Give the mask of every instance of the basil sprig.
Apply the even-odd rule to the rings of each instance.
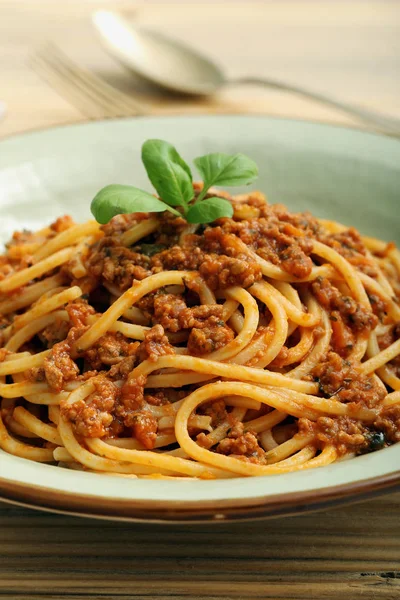
[[[213,185],[233,186],[251,184],[258,177],[258,169],[254,161],[242,154],[229,155],[222,153],[214,153],[196,158],[194,162],[204,181],[203,189],[195,199],[191,169],[172,145],[162,140],[152,139],[146,141],[142,147],[142,159],[149,178],[160,198],[132,186],[115,184],[104,187],[96,195],[91,204],[91,210],[98,223],[106,224],[116,214],[140,212],[159,212],[168,211],[178,216],[182,216],[190,223],[203,224],[210,223],[219,218],[233,216],[232,204],[223,198],[216,197],[204,198]]]
[[[169,210],[178,216],[181,215],[178,211],[168,206],[163,202],[147,192],[132,186],[116,184],[111,184],[101,189],[96,195],[91,204],[91,212],[99,223],[104,224],[108,223],[114,216],[125,213],[142,212],[162,212]]]
[[[193,197],[193,190],[192,175],[189,167],[180,156],[175,148],[167,142],[155,139],[152,139],[145,142],[142,147],[142,159],[149,178],[156,191],[165,203],[171,206],[187,206]]]
[[[201,199],[210,187],[215,185],[226,186],[233,186],[246,185],[251,183],[258,177],[258,169],[256,163],[246,156],[239,153],[234,155],[230,155],[222,153],[213,153],[194,159],[194,162],[204,181],[204,187],[199,197]]]

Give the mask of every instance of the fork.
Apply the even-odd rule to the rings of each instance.
[[[83,114],[91,119],[100,119],[143,115],[147,112],[142,104],[128,95],[115,88],[88,70],[79,66],[72,60],[53,43],[47,43],[32,56],[29,61],[30,66],[62,96],[66,98]]]

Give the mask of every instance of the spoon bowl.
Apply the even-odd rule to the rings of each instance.
[[[160,33],[147,30],[138,30],[132,27],[127,19],[116,13],[110,11],[100,10],[93,15],[93,22],[103,42],[111,53],[127,67],[141,77],[152,83],[172,91],[186,94],[207,96],[216,92],[226,81],[222,71],[212,62],[187,46]]]
[[[372,110],[350,104],[298,86],[268,78],[245,77],[236,79],[228,79],[219,67],[196,51],[179,42],[159,33],[134,28],[129,21],[119,14],[112,11],[101,10],[94,13],[93,22],[106,48],[112,55],[142,78],[165,89],[187,95],[206,96],[214,94],[223,86],[235,84],[255,84],[274,89],[296,94],[344,112],[372,126],[381,133],[400,137],[400,120]]]

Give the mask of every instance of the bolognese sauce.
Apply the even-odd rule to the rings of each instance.
[[[43,352],[43,364],[24,369],[23,379],[40,389],[46,384],[52,399],[59,396],[60,417],[84,447],[89,447],[84,440],[135,440],[133,449],[177,451],[174,423],[179,407],[208,384],[216,391],[228,378],[213,371],[212,360],[229,369],[230,382],[244,381],[243,397],[228,395],[206,401],[190,416],[188,428],[191,440],[211,453],[266,467],[282,462],[282,466],[316,460],[330,447],[332,456],[364,453],[400,441],[400,414],[391,383],[400,377],[400,354],[379,365],[371,372],[363,371],[363,364],[374,356],[367,342],[374,336],[380,352],[393,348],[400,334],[399,306],[390,290],[400,277],[392,264],[385,272],[382,266],[382,249],[374,253],[354,228],[331,227],[308,213],[291,213],[283,205],[270,205],[259,192],[236,197],[220,194],[233,205],[233,217],[220,218],[208,225],[190,226],[182,217],[166,213],[159,215],[156,229],[127,245],[125,235],[156,217],[146,213],[119,215],[88,237],[78,273],[74,256],[20,288],[0,293],[0,313],[3,306],[0,328],[1,364]],[[27,232],[15,233],[0,261],[1,282],[35,264],[35,249],[76,226],[69,217],[63,217],[38,234]],[[40,296],[35,297],[34,286],[57,276],[57,280],[44,298],[50,298],[75,285],[82,289],[81,296],[51,310],[51,317],[25,338],[12,322],[27,309],[40,316]],[[124,309],[88,348],[80,349],[79,343],[126,294],[132,294],[153,277],[183,272],[179,283],[166,283],[137,296],[133,304]],[[354,286],[335,260],[330,264],[318,254],[317,242],[346,261],[357,282]],[[357,295],[353,290],[363,285],[359,273],[373,281],[374,289]],[[275,286],[275,293],[254,294],[255,283]],[[87,395],[71,403],[70,396],[89,383]],[[21,336],[21,344],[10,351],[6,350],[15,335]],[[19,383],[10,372],[2,386]],[[189,359],[204,361],[185,368],[179,366]],[[276,350],[266,362],[262,360],[275,344]],[[29,407],[29,394],[18,403]],[[10,300],[23,298],[15,310]],[[266,374],[262,384],[256,370]],[[280,274],[276,280],[268,272]],[[301,365],[311,365],[303,373]],[[251,384],[252,396],[246,395]]]

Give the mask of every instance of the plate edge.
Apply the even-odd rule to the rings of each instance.
[[[390,474],[322,489],[244,499],[189,501],[184,507],[182,501],[135,500],[135,499],[100,498],[96,496],[85,494],[75,494],[68,492],[59,493],[46,487],[20,484],[12,484],[0,477],[0,492],[5,500],[18,502],[31,506],[51,510],[57,510],[88,516],[111,519],[118,518],[130,520],[147,521],[184,522],[192,520],[225,520],[229,517],[238,518],[245,513],[244,519],[255,517],[277,516],[316,510],[339,503],[351,502],[382,493],[400,490],[400,470]]]

